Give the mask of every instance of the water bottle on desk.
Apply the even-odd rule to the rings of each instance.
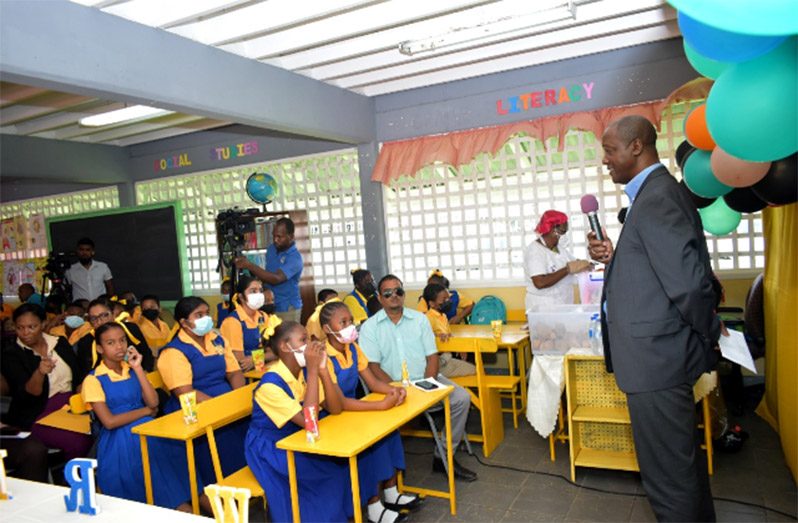
[[[597,355],[603,354],[603,343],[601,331],[601,322],[599,313],[595,313],[590,317],[589,334],[589,339],[591,351]]]

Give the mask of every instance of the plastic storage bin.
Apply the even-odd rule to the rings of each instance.
[[[527,310],[530,337],[533,353],[540,354],[563,355],[572,348],[591,348],[590,336],[591,316],[599,312],[599,305],[562,305],[556,306],[534,307]]]
[[[579,291],[581,304],[591,304],[596,305],[600,304],[604,278],[604,271],[591,271],[576,274]]]

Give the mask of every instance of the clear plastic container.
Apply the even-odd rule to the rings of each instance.
[[[572,348],[580,348],[591,349],[590,333],[591,329],[591,317],[599,312],[599,305],[566,305],[535,307],[528,309],[527,314],[532,351],[536,354],[542,354],[563,355]]]
[[[581,304],[588,304],[599,305],[601,299],[604,277],[604,271],[592,271],[588,272],[577,273],[576,277],[579,289],[580,300]]]

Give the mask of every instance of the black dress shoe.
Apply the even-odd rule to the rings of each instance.
[[[469,482],[475,481],[478,477],[476,473],[464,467],[456,460],[453,460],[454,466],[454,475],[456,479],[458,479]],[[446,474],[446,469],[442,459],[435,457],[433,460],[433,471]]]
[[[402,503],[388,503],[387,501],[383,501],[383,505],[388,509],[396,512],[407,511],[413,511],[420,507],[422,503],[422,499],[415,495],[405,494],[401,494],[397,501],[405,501]]]

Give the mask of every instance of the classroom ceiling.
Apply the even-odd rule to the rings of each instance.
[[[71,0],[148,26],[156,27],[223,50],[287,70],[367,96],[375,96],[672,38],[679,35],[675,11],[662,0],[269,0]],[[226,125],[230,122],[176,113],[103,127],[84,127],[78,123],[83,117],[125,107],[123,103],[4,82],[0,83],[0,133],[124,146]]]

